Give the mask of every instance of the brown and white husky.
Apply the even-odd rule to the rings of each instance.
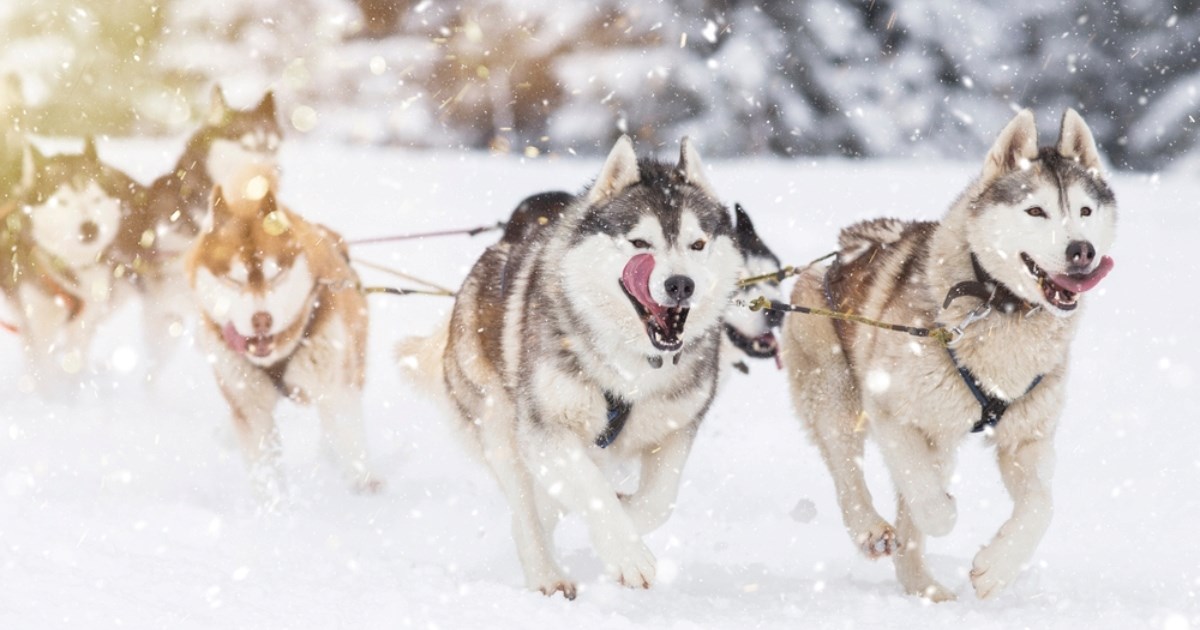
[[[278,203],[270,188],[260,200],[228,201],[219,186],[213,193],[211,229],[202,234],[186,260],[186,274],[201,312],[200,335],[205,344],[218,384],[231,409],[234,424],[258,497],[270,508],[285,496],[280,464],[281,444],[273,409],[282,398],[316,406],[327,442],[344,476],[355,491],[376,492],[383,484],[369,469],[360,398],[364,381],[368,317],[366,301],[340,235],[306,220]]]
[[[273,94],[268,91],[256,106],[247,110],[231,109],[218,85],[213,89],[210,107],[203,124],[190,138],[183,153],[171,171],[155,180],[150,186],[149,200],[133,228],[140,246],[136,263],[140,289],[144,297],[144,327],[148,356],[151,367],[165,360],[174,345],[167,340],[180,335],[191,305],[183,270],[184,256],[209,222],[211,196],[214,186],[222,187],[225,199],[232,203],[245,197],[262,198],[261,180],[236,180],[249,170],[271,171],[270,181],[278,178],[277,155],[281,137]],[[260,188],[246,192],[245,187],[251,181]]]
[[[1117,210],[1115,196],[1101,173],[1100,157],[1088,127],[1073,109],[1065,113],[1056,145],[1039,149],[1033,115],[1025,109],[1001,133],[985,160],[981,176],[968,187],[940,222],[870,221],[843,229],[836,261],[827,269],[812,267],[800,275],[792,296],[795,303],[828,307],[888,322],[962,329],[961,336],[949,349],[931,340],[803,314],[785,318],[782,350],[795,404],[832,474],[846,529],[867,557],[893,556],[898,579],[908,592],[940,602],[956,596],[932,577],[923,558],[925,535],[942,536],[952,531],[959,507],[949,492],[958,446],[973,432],[982,432],[995,447],[1002,479],[1014,502],[1012,515],[975,557],[969,580],[980,598],[992,597],[1011,585],[1034,552],[1050,522],[1055,430],[1064,406],[1069,349],[1087,293],[1110,271]],[[879,516],[865,483],[862,463],[864,439],[875,438],[899,495],[895,527]]]

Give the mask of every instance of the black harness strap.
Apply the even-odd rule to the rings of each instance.
[[[975,297],[982,300],[1006,313],[1012,313],[1019,309],[1027,311],[1033,307],[1028,302],[1017,296],[1005,285],[996,280],[983,268],[975,254],[971,252],[971,260],[976,279],[960,282],[953,286],[948,292],[943,304],[943,308],[949,308],[952,302],[961,297]]]
[[[997,397],[988,395],[983,392],[980,381],[959,361],[953,348],[947,347],[947,351],[958,372],[981,407],[981,418],[973,426],[970,432],[975,433],[981,432],[987,427],[994,427],[1001,419],[1007,409],[1013,401],[1006,401]],[[1022,396],[1028,395],[1042,380],[1044,375],[1038,375],[1027,388]]]
[[[596,438],[594,443],[601,448],[606,448],[616,440],[628,419],[632,404],[609,392],[605,391],[604,396],[607,407],[607,423],[604,429]]]

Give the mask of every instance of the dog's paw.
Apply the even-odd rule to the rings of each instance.
[[[994,541],[979,551],[974,560],[970,578],[979,599],[988,599],[997,595],[1014,582],[1021,570],[1021,563],[1012,559],[1010,554],[1005,554]]]
[[[645,544],[636,535],[623,540],[612,537],[596,545],[597,552],[605,566],[606,573],[615,580],[629,588],[650,588],[655,577],[656,569],[656,559]]]
[[[931,581],[930,583],[919,589],[910,590],[910,593],[933,603],[942,603],[956,600],[957,596],[951,591],[935,581]]]
[[[898,550],[900,544],[894,528],[885,521],[881,520],[872,526],[866,529],[852,533],[852,537],[862,553],[868,558],[874,560],[891,555]]]
[[[936,493],[927,498],[914,501],[910,501],[909,505],[914,523],[921,532],[927,535],[936,537],[946,535],[952,531],[956,522],[957,515],[956,500],[949,493]]]
[[[367,475],[351,481],[351,491],[356,494],[361,495],[374,495],[382,493],[386,486],[386,482],[382,478],[371,475]]]
[[[573,582],[560,578],[549,581],[536,586],[536,590],[549,597],[561,592],[564,598],[570,601],[575,599],[577,594],[576,586]]]

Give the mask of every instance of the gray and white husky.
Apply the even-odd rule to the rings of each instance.
[[[404,340],[397,350],[411,378],[436,388],[449,401],[497,479],[513,510],[513,534],[529,588],[573,598],[577,589],[555,561],[551,538],[562,508],[585,517],[593,546],[609,575],[629,587],[649,587],[655,578],[656,560],[640,537],[663,523],[672,511],[680,476],[698,427],[716,392],[722,320],[742,264],[731,221],[705,178],[698,154],[685,138],[677,166],[637,158],[628,137],[616,143],[592,187],[568,203],[546,229],[524,229],[520,239],[503,240],[483,253],[462,286],[449,322],[432,338]],[[619,494],[600,467],[615,457],[641,461],[639,488],[627,497]]]
[[[800,276],[792,295],[794,303],[832,308],[894,323],[962,329],[961,336],[947,348],[934,340],[806,315],[788,315],[783,328],[783,357],[796,407],[833,476],[845,524],[853,540],[868,557],[893,556],[898,579],[907,591],[939,602],[956,596],[932,577],[923,559],[924,538],[949,534],[956,521],[957,505],[948,491],[958,445],[974,431],[983,432],[995,446],[1001,475],[1014,504],[1013,514],[975,557],[970,578],[978,597],[990,598],[1012,583],[1032,555],[1050,522],[1055,429],[1064,404],[1069,345],[1076,329],[1083,294],[1095,287],[1110,270],[1117,210],[1114,194],[1101,174],[1100,158],[1089,128],[1073,109],[1065,113],[1056,147],[1038,147],[1033,113],[1024,109],[1006,126],[986,157],[982,173],[953,204],[942,222],[869,221],[842,230],[838,257],[827,270],[812,268]],[[864,440],[869,433],[877,442],[899,495],[895,527],[878,515],[864,481],[862,462]]]

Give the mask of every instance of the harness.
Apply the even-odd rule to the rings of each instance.
[[[594,441],[595,445],[601,448],[607,448],[616,440],[626,423],[631,412],[632,404],[624,400],[611,392],[605,391],[604,396],[607,408],[606,417],[607,421],[605,427]]]
[[[979,263],[976,255],[972,252],[971,261],[977,280],[960,282],[952,287],[946,297],[943,308],[947,308],[957,298],[966,296],[979,297],[984,300],[983,304],[967,318],[969,323],[987,317],[994,305],[1008,314],[1027,307],[1030,309],[1035,308],[988,274]],[[946,350],[952,363],[981,408],[981,418],[972,426],[971,433],[979,433],[990,427],[995,427],[1009,406],[1018,399],[1027,395],[1040,384],[1045,374],[1038,374],[1020,396],[1008,401],[984,392],[981,381],[960,361],[953,347],[947,345]]]
[[[916,328],[878,322],[848,314],[836,312],[837,304],[829,278],[832,265],[823,277],[823,293],[829,307],[834,312],[821,312],[817,309],[808,309],[801,311],[824,315],[829,314],[835,316],[835,330],[844,345],[845,341],[836,320],[847,320],[920,336],[937,337],[945,348],[952,364],[981,408],[980,419],[972,425],[971,433],[980,433],[988,427],[995,427],[1011,404],[1037,387],[1044,378],[1044,374],[1037,375],[1021,395],[1009,401],[984,392],[981,381],[959,359],[953,347],[961,340],[966,327],[987,317],[995,307],[1008,314],[1023,310],[1029,313],[1038,308],[1018,296],[984,270],[973,252],[971,262],[976,279],[956,283],[948,292],[941,308],[946,309],[956,300],[962,297],[976,297],[984,302],[971,312],[958,326],[948,329],[940,327],[933,329]],[[953,334],[939,337],[933,333],[946,330]],[[800,310],[797,306],[785,310]]]
[[[983,432],[986,427],[994,427],[998,423],[1009,406],[1018,399],[1007,401],[995,396],[985,394],[980,381],[972,372],[959,361],[953,348],[947,346],[946,350],[952,362],[966,385],[981,407],[981,418],[972,426],[971,433]],[[1021,397],[1029,394],[1043,379],[1044,375],[1039,373],[1021,395]]]

